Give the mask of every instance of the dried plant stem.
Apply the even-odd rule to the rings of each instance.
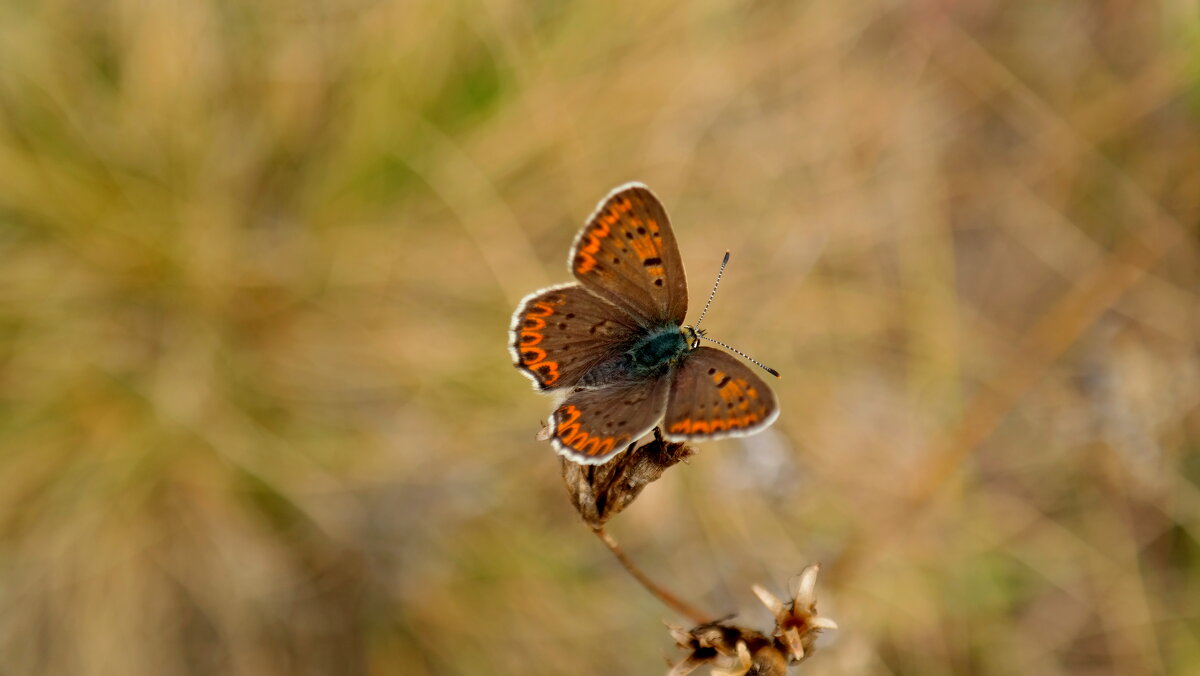
[[[686,603],[648,578],[627,556],[613,537],[601,527],[593,531],[613,553],[623,566],[643,587],[664,604],[699,625],[705,624],[714,621],[704,613]]]

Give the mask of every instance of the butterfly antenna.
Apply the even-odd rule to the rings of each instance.
[[[758,366],[775,377],[780,378],[781,374],[773,368],[769,367],[739,350],[729,345],[717,340],[708,337],[702,333],[697,332],[697,336],[701,339],[709,341],[721,346],[731,351],[752,363]]]
[[[715,281],[707,301],[698,320],[692,328],[698,329],[706,314],[711,304],[723,275],[724,270],[730,258],[730,252],[727,250],[725,254]]]

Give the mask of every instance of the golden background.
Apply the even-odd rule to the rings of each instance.
[[[16,674],[661,674],[676,652],[661,620],[681,622],[629,578],[570,508],[551,448],[533,438],[550,406],[508,362],[505,331],[517,300],[539,286],[567,281],[567,247],[599,197],[625,180],[648,182],[670,210],[690,277],[694,321],[725,248],[734,252],[706,328],[784,373],[774,384],[784,413],[770,431],[745,439],[704,444],[609,525],[634,560],[692,604],[764,629],[771,625],[750,584],[784,593],[805,564],[821,561],[820,610],[841,624],[799,674],[1194,674],[1200,658],[1200,5],[1196,1],[648,2],[395,1],[311,2],[15,0],[0,7],[0,671]]]

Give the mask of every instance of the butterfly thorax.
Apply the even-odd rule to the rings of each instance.
[[[647,334],[631,345],[626,352],[628,363],[635,372],[648,375],[660,372],[676,362],[691,349],[691,342],[685,330],[677,325],[668,324]]]

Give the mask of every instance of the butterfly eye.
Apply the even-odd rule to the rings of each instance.
[[[688,349],[696,349],[700,344],[700,337],[695,329],[691,326],[681,326],[680,330],[684,337],[684,338],[688,345]]]

